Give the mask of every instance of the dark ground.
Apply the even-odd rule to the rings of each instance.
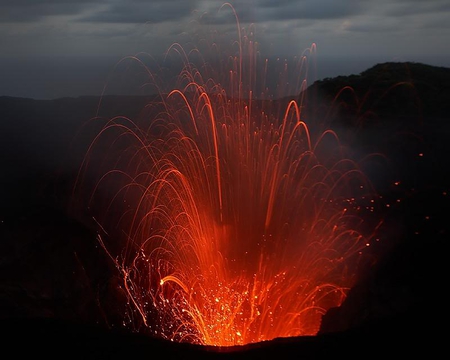
[[[359,152],[382,151],[391,160],[387,171],[376,178],[384,198],[399,199],[387,214],[384,226],[387,230],[379,252],[384,255],[350,292],[341,308],[331,309],[324,317],[318,336],[282,339],[235,349],[220,350],[161,341],[125,331],[114,322],[114,303],[108,300],[108,287],[112,286],[106,271],[110,265],[85,219],[72,217],[67,210],[68,196],[85,144],[70,145],[80,124],[95,114],[98,98],[61,99],[50,101],[0,97],[0,180],[0,325],[3,350],[9,350],[16,356],[44,356],[52,358],[117,358],[139,356],[163,356],[167,358],[297,358],[301,359],[406,357],[411,356],[432,359],[444,356],[447,350],[444,337],[446,326],[446,296],[448,265],[447,243],[449,239],[450,192],[449,185],[450,118],[444,104],[448,104],[448,82],[442,81],[448,74],[448,69],[433,69],[440,72],[440,85],[428,75],[421,83],[427,96],[432,88],[442,98],[440,107],[424,100],[419,114],[403,103],[377,109],[378,118],[356,116],[351,107],[347,107],[335,117],[340,123],[333,126],[350,129],[353,145]],[[102,106],[104,117],[117,115],[119,103],[132,118],[145,104],[146,99],[109,98]],[[353,77],[337,81],[357,81]],[[425,97],[418,91],[420,100]]]

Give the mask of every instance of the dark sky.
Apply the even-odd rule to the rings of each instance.
[[[317,47],[315,58],[317,69],[316,78],[341,75],[356,74],[379,62],[392,61],[414,61],[450,67],[450,2],[446,0],[253,0],[231,1],[239,20],[239,27],[230,7],[222,1],[214,0],[0,0],[0,95],[28,97],[44,99],[72,96],[100,94],[115,66],[125,57],[144,52],[155,58],[161,57],[172,44],[202,39],[207,42],[218,34],[229,34],[237,39],[238,29],[251,29],[259,50],[267,58],[277,57],[289,59],[300,55],[314,43]]]

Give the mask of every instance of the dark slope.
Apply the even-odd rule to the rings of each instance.
[[[425,334],[432,329],[437,329],[444,310],[436,293],[440,291],[444,278],[447,253],[442,251],[450,233],[450,227],[445,219],[450,212],[449,188],[450,184],[450,145],[448,140],[450,133],[450,69],[415,63],[385,63],[376,65],[358,75],[342,76],[317,82],[308,89],[308,97],[322,100],[315,110],[314,116],[324,116],[360,158],[372,153],[382,154],[386,160],[385,166],[377,166],[373,161],[365,169],[391,207],[386,213],[383,226],[387,241],[381,247],[377,263],[360,283],[351,290],[342,307],[330,310],[323,320],[321,333],[346,330],[373,320],[394,318],[398,315],[414,318],[414,323],[407,321],[397,324],[399,332],[410,331],[412,327],[415,332]]]
[[[378,120],[383,122],[394,118],[398,122],[410,118],[439,118],[448,117],[450,109],[450,104],[448,100],[450,95],[450,68],[432,66],[420,63],[404,62],[389,62],[376,65],[357,75],[341,76],[334,78],[328,78],[315,82],[307,91],[315,92],[329,104],[333,101],[341,107],[342,115],[359,117],[360,121]]]
[[[155,339],[121,330],[106,330],[100,327],[55,319],[8,319],[1,321],[3,350],[19,356],[44,357],[51,359],[63,358],[96,359],[151,358],[162,357],[166,359],[302,359],[306,360],[335,358],[352,359],[379,359],[385,357],[417,357],[423,359],[440,358],[445,350],[443,334],[417,329],[414,320],[409,315],[398,316],[387,321],[378,321],[347,331],[309,337],[278,339],[267,342],[232,348],[215,348],[176,343]]]

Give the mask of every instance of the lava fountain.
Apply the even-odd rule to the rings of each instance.
[[[233,54],[223,58],[220,69],[212,69],[204,59],[197,65],[193,59],[203,58],[198,48],[188,50],[179,44],[171,46],[167,54],[180,58],[182,65],[174,86],[166,91],[139,57],[133,57],[160,93],[145,105],[144,114],[137,119],[120,116],[107,119],[91,143],[82,164],[76,186],[77,196],[88,193],[88,206],[101,229],[98,239],[115,266],[121,289],[127,299],[122,322],[131,329],[174,341],[208,345],[227,346],[247,344],[282,337],[314,335],[319,331],[322,316],[329,308],[339,306],[356,279],[364,252],[372,240],[373,229],[368,229],[361,215],[361,201],[373,203],[373,193],[368,180],[355,162],[347,157],[336,133],[304,120],[304,109],[307,103],[306,78],[309,56],[315,52],[315,44],[304,52],[294,70],[304,78],[296,82],[299,88],[298,96],[279,100],[269,96],[262,78],[267,76],[267,59],[259,66],[258,53],[249,33],[239,33],[239,40],[232,43]]]

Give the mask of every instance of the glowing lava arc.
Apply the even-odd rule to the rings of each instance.
[[[277,100],[253,100],[251,90],[244,95],[245,84],[233,79],[242,79],[240,72],[248,68],[239,57],[235,58],[228,73],[232,90],[227,90],[211,78],[204,78],[201,68],[186,60],[177,87],[147,105],[153,117],[136,121],[123,117],[109,119],[91,144],[80,173],[79,187],[85,177],[94,178],[95,186],[90,193],[89,206],[108,234],[98,238],[115,264],[128,300],[124,323],[132,329],[175,341],[224,346],[252,343],[275,338],[316,334],[319,329],[322,315],[331,307],[339,306],[355,280],[360,254],[371,238],[362,232],[362,222],[355,205],[359,197],[370,196],[370,186],[354,162],[344,157],[336,134],[329,130],[313,133],[302,119],[302,100],[287,101],[280,113]],[[182,47],[174,47],[179,54],[184,54]]]

